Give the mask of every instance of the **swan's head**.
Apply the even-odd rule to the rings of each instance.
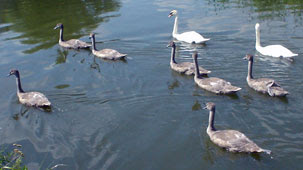
[[[206,103],[205,107],[202,109],[208,109],[206,110],[214,111],[215,109],[215,103],[211,102],[207,102],[209,103]]]
[[[176,46],[174,42],[175,41],[170,41],[167,46],[167,47],[171,47],[175,48]]]
[[[89,39],[94,38],[95,38],[95,33],[90,33],[89,38]]]
[[[19,77],[19,71],[16,69],[11,69],[8,75],[6,76],[16,75],[14,76]]]
[[[253,56],[249,54],[248,54],[242,59],[246,60],[251,61],[253,60]]]
[[[59,29],[63,28],[63,24],[61,23],[59,23],[53,28],[56,29],[61,28]]]
[[[256,23],[255,28],[257,30],[259,30],[260,26],[260,24],[258,23]]]
[[[177,10],[173,10],[169,13],[168,17],[171,17],[177,15]]]

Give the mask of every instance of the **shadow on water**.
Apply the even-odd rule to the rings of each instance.
[[[255,55],[258,59],[259,60],[263,62],[268,62],[270,65],[278,67],[289,67],[294,63],[295,59],[293,58],[285,58],[281,57],[275,58],[276,57],[267,56],[263,55],[256,51]]]
[[[93,56],[93,61],[90,65],[90,68],[96,70],[100,73],[101,72],[100,65],[96,62],[96,58],[97,57]]]
[[[179,81],[177,80],[172,81],[174,82],[168,83],[168,89],[171,90],[172,90],[179,87],[180,85]]]
[[[59,48],[57,49],[58,55],[56,59],[56,64],[61,64],[66,62],[68,54],[68,51],[67,50],[63,50]]]
[[[61,84],[54,87],[57,89],[62,89],[70,87],[70,85],[68,84]]]
[[[192,107],[192,111],[202,110],[200,109],[202,109],[201,104],[197,101],[199,100],[196,100]]]
[[[110,18],[120,16],[116,14],[104,15],[107,13],[118,11],[121,6],[120,1],[114,0],[99,1],[95,0],[84,1],[80,0],[57,0],[45,2],[34,0],[4,0],[0,2],[0,24],[7,23],[12,23],[5,30],[10,30],[21,34],[15,37],[9,39],[20,39],[22,44],[34,45],[33,47],[23,52],[29,54],[33,53],[42,49],[50,48],[58,42],[59,32],[52,29],[59,21],[65,25],[64,35],[66,39],[79,38],[90,33],[94,29],[102,22],[107,22]]]
[[[25,116],[26,117],[28,116],[26,116],[28,112],[29,110],[29,108],[25,107],[24,108],[21,104],[19,113],[14,113],[12,116],[14,120],[19,120],[21,116],[22,117]]]

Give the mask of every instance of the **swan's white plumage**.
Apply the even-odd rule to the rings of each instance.
[[[262,47],[256,47],[257,51],[264,55],[275,57],[291,57],[298,56],[298,54],[295,54],[293,53],[288,49],[281,45],[268,45],[270,46]]]
[[[263,55],[275,57],[292,57],[297,56],[299,55],[292,52],[288,49],[281,45],[271,45],[263,47],[261,46],[260,39],[260,24],[258,23],[257,22],[255,26],[256,32],[256,50],[262,54]]]
[[[172,36],[178,40],[181,41],[189,43],[204,43],[211,39],[205,38],[200,34],[194,31],[185,32],[180,34],[178,32],[178,19],[177,10],[172,10],[169,15],[169,17],[174,16],[175,16],[174,28],[173,29]]]
[[[211,39],[207,39],[203,37],[203,36],[198,33],[194,31],[188,31],[190,32],[186,32],[179,34],[173,34],[173,37],[180,41],[183,41],[189,43],[203,43]]]

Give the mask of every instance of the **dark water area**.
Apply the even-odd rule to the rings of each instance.
[[[303,2],[298,0],[280,1],[245,0],[171,1],[154,0],[150,1],[108,0],[95,1],[69,0],[38,1],[34,0],[0,0],[0,96],[0,147],[9,148],[14,142],[23,145],[24,163],[31,169],[46,169],[58,164],[65,164],[55,169],[239,169],[302,169],[303,153],[303,103],[302,99],[303,95],[303,60],[302,56],[303,38]],[[194,83],[193,77],[181,75],[171,70],[169,64],[171,49],[166,47],[172,39],[173,19],[167,17],[172,8],[179,11],[179,32],[194,30],[211,39],[203,46],[177,43],[177,61],[192,61],[191,54],[196,50],[199,55],[199,64],[212,72],[210,76],[220,77],[243,89],[234,96],[215,95],[200,88]],[[216,103],[217,114],[215,122],[217,129],[235,129],[244,133],[261,147],[272,150],[272,155],[260,154],[240,154],[230,153],[214,145],[207,136],[208,112],[202,109],[205,103],[210,101]],[[129,55],[125,61],[107,61],[93,56],[90,50],[74,50],[61,48],[58,44],[59,30],[52,30],[57,23],[64,23],[64,36],[66,40],[76,38],[89,42],[89,33],[96,33],[97,49],[112,48]],[[291,94],[285,98],[275,98],[255,92],[246,84],[247,62],[242,59],[247,53],[255,55],[254,72],[255,77],[267,77],[275,79]],[[14,77],[6,77],[12,67],[19,69],[24,91],[40,91],[45,94],[53,104],[51,112],[21,105],[18,100]],[[261,41],[263,45],[280,44],[299,54],[293,61],[262,56],[255,49],[255,25],[258,21],[261,26]]]

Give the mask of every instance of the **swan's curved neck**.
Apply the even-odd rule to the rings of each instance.
[[[248,72],[247,79],[252,79],[253,78],[252,73],[253,63],[253,59],[250,59],[248,62]]]
[[[259,47],[257,48],[261,47],[260,40],[260,29],[258,29],[260,28],[256,29],[256,48]]]
[[[197,57],[194,58],[195,68],[195,78],[199,78],[200,76],[199,68],[198,64]]]
[[[214,121],[215,113],[215,109],[211,110],[210,109],[209,116],[209,125],[208,123],[207,131],[216,131],[215,127],[214,126]]]
[[[175,58],[175,54],[176,46],[173,46],[171,52],[171,63],[176,63]]]
[[[91,37],[92,45],[92,50],[96,50],[95,51],[97,50],[95,46],[95,37]]]
[[[178,15],[175,16],[174,26],[172,34],[175,35],[173,34],[178,34]]]
[[[23,89],[22,89],[20,77],[18,74],[16,77],[17,91],[19,93],[24,93]]]
[[[60,30],[59,42],[64,41],[63,36],[63,27],[61,27]]]

